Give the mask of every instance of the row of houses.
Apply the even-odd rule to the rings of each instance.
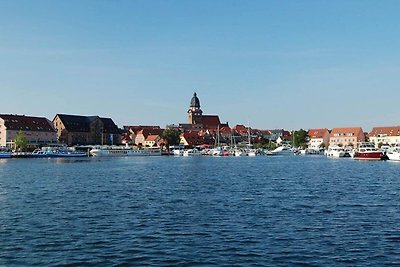
[[[368,141],[375,144],[376,148],[382,145],[386,145],[393,146],[400,145],[400,126],[392,126],[388,127],[374,127],[371,132],[367,133],[364,132],[361,127],[339,128],[333,128],[330,132],[327,128],[321,129],[310,129],[308,132],[309,141],[308,144],[308,148],[312,149],[317,150],[322,146],[327,147],[330,145],[336,145],[346,147],[354,147],[357,143],[362,142]]]
[[[14,140],[19,132],[23,132],[27,138],[28,146],[32,148],[51,144],[82,145],[114,145],[125,144],[152,147],[156,146],[161,147],[165,142],[162,138],[163,129],[158,126],[125,126],[120,130],[111,118],[105,118],[98,116],[88,116],[57,114],[51,121],[46,118],[11,114],[0,114],[0,146],[12,148],[15,146]],[[177,129],[180,133],[181,144],[188,147],[200,145],[214,145],[218,142],[227,144],[252,143],[259,143],[274,142],[278,144],[287,143],[292,143],[292,136],[290,132],[283,129],[267,130],[252,129],[243,125],[237,125],[231,128],[226,124],[200,128],[190,128],[180,125],[171,127]],[[319,149],[322,145],[326,147],[330,145],[353,146],[359,142],[368,140],[378,146],[383,144],[388,145],[400,145],[400,125],[390,127],[374,127],[370,133],[364,133],[361,127],[339,128],[334,128],[330,131],[326,129],[309,129],[308,134],[308,147],[312,149]]]

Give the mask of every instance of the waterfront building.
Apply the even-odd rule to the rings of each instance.
[[[325,128],[321,129],[310,129],[307,134],[309,138],[308,144],[308,148],[311,149],[315,150],[319,150],[323,143],[325,148],[328,148],[329,144],[329,139],[330,135],[329,134],[329,130]]]
[[[56,132],[51,121],[46,118],[42,117],[37,117],[21,115],[4,114],[0,114],[0,146],[7,147],[13,149],[16,147],[14,141],[17,133],[21,131],[26,137],[28,142],[27,146],[31,148],[57,143],[57,137]]]
[[[161,139],[160,135],[156,134],[152,135],[148,135],[144,142],[144,145],[147,147],[153,147],[158,146],[158,144]]]
[[[57,114],[53,120],[54,127],[56,128],[58,141],[67,145],[117,145],[121,143],[121,135],[120,131],[111,118],[102,118],[98,116],[83,116],[77,115]]]
[[[284,129],[276,129],[272,130],[269,130],[270,134],[271,132],[270,140],[276,142],[280,136],[281,137],[282,137],[286,135],[286,136],[291,134],[289,133],[290,134],[286,133],[289,132],[284,130]]]
[[[400,145],[400,126],[390,126],[388,127],[374,127],[370,133],[368,134],[370,142],[373,142],[377,148],[380,144],[382,144],[395,146],[396,145]]]
[[[288,145],[292,143],[293,141],[292,142],[292,137],[288,131],[285,135],[281,136],[280,136],[276,139],[276,143],[279,145]]]
[[[159,127],[152,128],[148,127],[146,127],[139,130],[134,134],[135,136],[134,141],[135,139],[134,143],[139,146],[144,146],[146,145],[145,142],[149,136],[153,135],[162,136],[164,129],[162,129]],[[134,132],[132,128],[131,130]]]
[[[333,128],[330,134],[329,144],[332,145],[337,145],[345,147],[354,147],[356,146],[358,142],[364,142],[365,140],[365,136],[363,131],[361,127],[352,127],[348,128]]]

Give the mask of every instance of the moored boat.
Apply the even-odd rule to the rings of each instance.
[[[400,147],[394,147],[392,148],[388,148],[386,151],[386,156],[387,156],[389,160],[398,161],[400,161]]]
[[[383,157],[383,153],[377,149],[375,147],[373,144],[366,142],[361,142],[363,143],[359,143],[357,148],[354,150],[353,159],[370,160],[381,160]]]
[[[12,153],[7,151],[0,151],[0,158],[11,158],[12,157]]]
[[[102,146],[104,147],[99,147],[93,148],[90,152],[91,155],[97,157],[106,157],[125,156],[161,156],[161,149],[157,148],[132,149],[128,147],[112,146]]]
[[[72,148],[62,147],[44,147],[40,149],[35,149],[33,152],[28,155],[28,157],[39,158],[52,158],[61,157],[65,158],[78,157],[86,157],[89,155],[86,153],[77,151]]]
[[[328,157],[332,157],[336,158],[345,157],[346,152],[345,152],[344,148],[337,146],[329,146],[328,150],[326,152],[326,156]]]
[[[185,157],[201,156],[202,156],[201,150],[200,152],[199,150],[194,148],[195,149],[190,149],[184,150],[183,155]]]

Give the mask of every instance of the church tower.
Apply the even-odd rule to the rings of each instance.
[[[189,124],[195,125],[202,124],[202,111],[200,108],[200,103],[199,98],[198,98],[196,93],[194,93],[190,103],[190,107],[188,111],[188,116]]]

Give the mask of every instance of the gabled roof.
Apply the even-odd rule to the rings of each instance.
[[[111,118],[100,118],[100,119],[103,123],[103,132],[106,133],[118,134],[119,132],[119,130],[117,126],[113,121]]]
[[[150,135],[157,135],[161,136],[162,135],[164,130],[159,128],[155,128],[153,129],[149,128],[145,128],[140,130],[136,133],[136,135],[140,135],[141,134],[146,138]]]
[[[361,134],[363,134],[362,128],[360,127],[349,127],[347,128],[336,128],[332,129],[331,134],[330,132],[330,137],[339,137],[344,136],[342,137],[349,136],[358,136]]]
[[[160,137],[159,135],[149,135],[145,140],[145,141],[152,142],[156,142]]]
[[[307,135],[312,139],[320,139],[325,137],[328,132],[329,135],[329,133],[328,129],[324,128],[325,129],[311,129],[309,130]]]
[[[32,131],[49,132],[55,132],[55,130],[52,123],[47,119],[43,117],[35,117],[22,115],[0,114],[0,119],[1,117],[4,121],[5,127],[10,130]]]
[[[194,146],[199,145],[204,143],[204,137],[199,135],[199,131],[186,131],[180,135],[180,137],[185,139],[187,143],[191,146]]]
[[[387,127],[374,127],[370,133],[369,132],[369,136],[375,136],[373,137],[382,136],[400,136],[400,126],[391,126]]]

